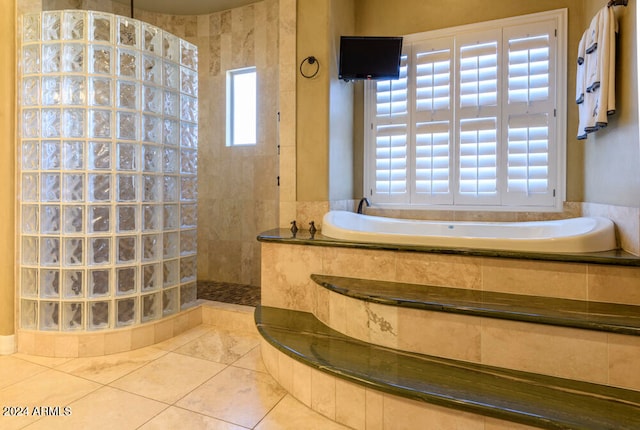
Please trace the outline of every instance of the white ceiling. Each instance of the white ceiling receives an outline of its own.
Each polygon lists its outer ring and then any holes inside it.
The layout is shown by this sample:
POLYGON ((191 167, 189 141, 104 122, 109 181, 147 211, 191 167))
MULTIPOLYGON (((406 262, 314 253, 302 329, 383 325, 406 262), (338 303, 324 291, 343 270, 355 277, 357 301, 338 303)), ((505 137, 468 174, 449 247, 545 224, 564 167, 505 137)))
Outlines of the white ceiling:
MULTIPOLYGON (((206 14, 231 9, 253 3, 259 0, 133 0, 134 9, 139 9, 173 15, 195 15, 206 14)), ((130 4, 131 0, 116 0, 121 3, 130 4)))

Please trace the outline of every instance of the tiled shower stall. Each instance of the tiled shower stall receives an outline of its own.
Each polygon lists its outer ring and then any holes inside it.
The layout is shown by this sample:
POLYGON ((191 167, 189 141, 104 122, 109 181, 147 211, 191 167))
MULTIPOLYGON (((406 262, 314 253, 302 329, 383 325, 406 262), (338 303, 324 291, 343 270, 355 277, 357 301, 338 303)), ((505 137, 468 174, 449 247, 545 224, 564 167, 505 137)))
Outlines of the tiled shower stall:
POLYGON ((192 44, 154 26, 133 19, 102 12, 67 10, 23 15, 20 63, 20 270, 19 289, 20 329, 71 332, 121 328, 161 319, 193 305, 196 300, 196 267, 198 99, 197 48, 192 44))

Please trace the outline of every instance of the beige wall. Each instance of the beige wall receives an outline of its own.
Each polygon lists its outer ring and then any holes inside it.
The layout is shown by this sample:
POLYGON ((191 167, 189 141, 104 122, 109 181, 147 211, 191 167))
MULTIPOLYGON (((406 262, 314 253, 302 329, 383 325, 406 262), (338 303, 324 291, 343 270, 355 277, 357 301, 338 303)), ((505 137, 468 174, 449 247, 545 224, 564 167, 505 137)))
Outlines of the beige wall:
POLYGON ((15 222, 14 216, 15 210, 15 163, 16 157, 15 146, 16 138, 15 133, 16 115, 15 102, 16 98, 15 87, 16 72, 15 63, 16 54, 15 49, 16 27, 15 12, 16 4, 15 0, 0 0, 0 8, 3 12, 0 16, 0 61, 0 123, 0 243, 0 336, 14 334, 14 298, 15 294, 14 277, 16 259, 14 254, 15 222))

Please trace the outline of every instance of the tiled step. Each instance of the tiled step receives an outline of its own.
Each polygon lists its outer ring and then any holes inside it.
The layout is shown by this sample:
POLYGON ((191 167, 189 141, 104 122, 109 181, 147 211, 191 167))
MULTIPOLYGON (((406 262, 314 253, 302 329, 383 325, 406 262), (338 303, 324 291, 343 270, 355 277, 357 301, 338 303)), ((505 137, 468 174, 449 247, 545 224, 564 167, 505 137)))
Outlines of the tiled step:
POLYGON ((553 429, 640 429, 640 392, 485 365, 395 350, 353 339, 334 330, 323 324, 310 313, 262 306, 256 308, 255 318, 258 329, 264 339, 284 354, 311 367, 359 385, 402 397, 532 426, 553 429))
POLYGON ((401 307, 493 318, 609 332, 620 334, 640 336, 640 306, 543 297, 505 293, 402 283, 370 280, 312 274, 311 279, 329 290, 349 297, 370 302, 401 307))

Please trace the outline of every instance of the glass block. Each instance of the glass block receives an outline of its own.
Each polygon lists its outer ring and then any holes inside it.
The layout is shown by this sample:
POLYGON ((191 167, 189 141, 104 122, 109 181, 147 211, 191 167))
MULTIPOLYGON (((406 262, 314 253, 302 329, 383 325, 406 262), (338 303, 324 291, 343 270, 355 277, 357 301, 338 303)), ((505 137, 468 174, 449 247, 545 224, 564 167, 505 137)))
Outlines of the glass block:
POLYGON ((99 45, 92 46, 89 46, 88 72, 94 74, 101 74, 108 75, 112 74, 113 66, 113 51, 111 47, 99 45))
POLYGON ((178 256, 178 251, 180 247, 180 240, 178 232, 169 232, 163 234, 163 258, 167 259, 169 258, 173 258, 178 256))
POLYGON ((182 94, 180 98, 181 100, 181 120, 196 123, 198 120, 198 105, 197 98, 182 94))
POLYGON ((180 129, 179 122, 174 120, 169 120, 165 119, 163 122, 163 144, 175 146, 179 144, 180 136, 180 129))
POLYGON ((170 287, 178 284, 180 271, 179 268, 179 262, 176 258, 176 260, 169 260, 163 262, 163 284, 164 288, 170 287))
POLYGON ((84 202, 84 192, 85 174, 63 174, 63 200, 66 202, 84 202))
POLYGON ((160 117, 153 116, 144 114, 143 117, 143 123, 142 127, 143 133, 143 141, 150 142, 158 143, 162 143, 162 121, 160 117))
POLYGON ((86 56, 86 48, 84 44, 63 44, 62 65, 62 69, 64 72, 77 73, 85 72, 86 56))
POLYGON ((110 270, 106 269, 99 270, 88 270, 88 293, 90 297, 99 297, 108 296, 110 293, 110 270))
POLYGON ((84 296, 83 285, 84 272, 81 270, 63 270, 63 298, 78 298, 84 296))
POLYGON ((139 56, 137 52, 126 50, 118 49, 118 72, 119 76, 124 77, 135 79, 139 79, 139 56))
POLYGON ((136 298, 125 298, 127 299, 116 300, 116 326, 121 327, 130 325, 135 323, 136 315, 136 298))
POLYGON ((62 84, 62 103, 66 105, 86 105, 86 78, 82 76, 64 76, 62 84))
POLYGON ((47 138, 53 138, 60 137, 61 133, 61 111, 58 109, 42 109, 41 114, 41 131, 42 137, 47 138))
POLYGON ((89 104, 96 106, 100 106, 111 107, 112 103, 112 80, 110 79, 93 77, 89 79, 89 104))
POLYGON ((71 266, 82 265, 84 262, 84 238, 64 238, 64 266, 71 266))
POLYGON ((40 240, 40 266, 55 266, 59 265, 60 261, 60 239, 53 237, 42 237, 40 240))
POLYGON ((178 202, 178 192, 179 188, 178 183, 178 176, 164 176, 163 181, 163 200, 166 202, 178 202))
POLYGON ((35 106, 39 105, 40 95, 40 77, 24 77, 22 83, 23 81, 22 90, 22 106, 35 106))
POLYGON ((59 270, 42 269, 39 274, 40 284, 39 289, 41 298, 59 298, 60 294, 60 274, 59 270))
POLYGON ((96 202, 103 201, 111 201, 111 175, 107 174, 89 174, 89 193, 88 200, 96 202))
POLYGON ((37 237, 27 236, 23 236, 22 239, 21 251, 22 263, 26 265, 34 265, 38 264, 39 258, 39 240, 37 237))
POLYGON ((23 202, 38 202, 38 174, 34 173, 26 173, 22 175, 21 188, 21 193, 23 202))
POLYGON ((161 172, 161 152, 160 147, 153 145, 143 145, 142 150, 143 171, 148 172, 161 172))
POLYGON ((190 174, 197 174, 197 151, 188 149, 182 149, 180 158, 181 164, 181 173, 190 174))
POLYGON ((142 200, 145 202, 159 202, 162 196, 161 177, 152 175, 143 175, 142 179, 143 181, 143 193, 142 200))
POLYGON ((87 18, 85 12, 81 11, 68 11, 64 11, 63 18, 63 39, 70 40, 79 40, 84 39, 85 35, 85 30, 87 18))
POLYGON ((181 196, 180 194, 181 201, 195 201, 197 198, 197 184, 196 177, 181 177, 181 196))
POLYGON ((117 93, 118 107, 128 109, 139 109, 139 85, 134 82, 119 80, 117 83, 117 93))
POLYGON ((196 259, 195 255, 190 257, 185 257, 180 259, 180 281, 182 282, 195 281, 196 277, 196 259))
POLYGON ((142 23, 143 40, 143 50, 150 53, 160 56, 162 56, 162 31, 158 28, 154 26, 144 23, 142 23))
POLYGON ((194 124, 190 124, 182 122, 180 126, 180 145, 184 147, 189 147, 196 148, 198 140, 198 127, 194 124))
POLYGON ((80 170, 84 168, 84 142, 80 141, 63 141, 63 165, 64 169, 71 170, 80 170))
POLYGON ((36 329, 37 325, 38 303, 37 301, 29 300, 21 300, 20 316, 20 320, 21 328, 26 329, 36 329))
POLYGON ((42 202, 59 202, 61 197, 60 186, 61 185, 60 178, 60 174, 47 173, 41 175, 41 192, 40 197, 42 202))
POLYGON ((111 31, 112 27, 113 15, 94 12, 90 12, 90 22, 89 39, 94 41, 105 42, 111 42, 111 31))
POLYGON ((108 142, 94 142, 89 142, 88 155, 88 168, 92 170, 107 170, 111 169, 111 144, 108 142))
POLYGON ((83 319, 83 310, 84 304, 80 302, 72 302, 70 303, 63 303, 62 322, 62 330, 67 331, 84 330, 83 319))
POLYGON ((163 172, 168 173, 177 173, 178 169, 179 153, 177 149, 173 148, 163 148, 163 172))
POLYGON ((39 329, 49 331, 55 331, 59 329, 59 316, 60 306, 58 302, 40 302, 39 321, 39 329))
POLYGON ((141 239, 142 243, 142 261, 157 261, 160 257, 160 236, 156 234, 152 234, 150 235, 143 235, 141 239))
POLYGON ((29 138, 36 138, 40 137, 40 111, 37 109, 24 109, 22 112, 22 137, 29 138))
POLYGON ((194 230, 182 230, 180 234, 180 252, 181 256, 192 255, 196 254, 197 250, 197 230, 193 229, 194 230))
POLYGON ((124 267, 116 269, 117 285, 117 295, 126 295, 134 293, 137 291, 137 267, 124 267))
POLYGON ((177 64, 166 62, 164 62, 163 67, 163 84, 165 88, 178 91, 180 87, 180 68, 177 64))
POLYGON ((40 149, 38 141, 23 141, 21 147, 21 156, 22 162, 21 164, 22 170, 39 170, 39 151, 40 149))
POLYGON ((164 91, 163 96, 163 103, 164 115, 170 117, 178 117, 179 113, 179 97, 178 93, 171 91, 164 91))
POLYGON ((197 227, 197 204, 181 204, 181 228, 197 227))
POLYGON ((198 77, 197 72, 184 67, 181 67, 180 71, 181 75, 181 91, 191 96, 198 97, 198 77))
POLYGON ((106 233, 110 231, 110 218, 111 206, 91 206, 88 208, 89 218, 88 229, 88 233, 106 233))
POLYGON ((118 197, 118 201, 137 201, 137 177, 133 175, 121 175, 117 175, 118 197))
POLYGON ((159 291, 158 293, 150 294, 142 296, 142 310, 141 321, 144 322, 150 321, 158 319, 162 316, 162 295, 159 291))
POLYGON ((23 42, 36 41, 40 41, 40 14, 34 14, 27 14, 23 15, 23 21, 22 30, 23 42))
POLYGON ((63 232, 69 234, 80 233, 84 233, 84 224, 83 220, 84 216, 84 206, 69 206, 65 205, 63 208, 63 232))
POLYGON ((61 37, 61 15, 60 11, 51 11, 47 12, 42 12, 42 39, 46 41, 47 40, 59 40, 61 37))
POLYGON ((58 44, 47 44, 42 46, 42 73, 60 73, 62 69, 62 45, 58 44))
POLYGON ((61 151, 60 142, 56 141, 44 141, 41 146, 42 152, 42 158, 41 165, 43 170, 55 170, 60 169, 61 165, 61 151))
POLYGON ((165 204, 163 210, 163 229, 167 230, 174 229, 178 229, 179 210, 178 205, 165 204))
POLYGON ((178 288, 171 288, 162 292, 162 310, 163 316, 168 316, 177 313, 179 309, 179 292, 178 288))
POLYGON ((97 238, 88 238, 89 246, 89 259, 88 264, 91 265, 109 264, 110 260, 110 252, 111 244, 110 238, 101 237, 97 238))
POLYGON ((162 114, 162 92, 161 88, 145 85, 143 87, 143 107, 144 111, 158 114, 162 114))
POLYGON ((111 132, 111 110, 106 110, 90 109, 89 112, 89 136, 96 138, 110 138, 112 133, 111 132))
POLYGON ((40 45, 39 44, 35 45, 28 45, 22 48, 22 69, 24 74, 31 74, 40 73, 40 45))
POLYGON ((150 55, 143 55, 142 59, 143 65, 143 72, 142 81, 148 82, 159 85, 162 85, 162 60, 158 57, 150 55))
POLYGON ((38 293, 38 269, 32 268, 21 268, 21 297, 37 297, 38 293))
POLYGON ((60 77, 42 77, 42 101, 43 105, 52 106, 61 104, 61 98, 62 90, 61 81, 60 77))
POLYGON ((198 64, 198 55, 196 46, 184 40, 180 40, 181 56, 181 60, 180 62, 182 66, 185 66, 193 70, 197 70, 198 64))
POLYGON ((139 145, 126 143, 117 143, 117 169, 124 171, 136 171, 138 167, 138 151, 139 145))
POLYGON ((143 232, 160 230, 161 226, 162 206, 158 205, 144 205, 142 209, 143 213, 143 232))
POLYGON ((116 237, 117 245, 117 263, 132 263, 136 262, 137 250, 137 238, 134 236, 126 236, 124 237, 116 237))
POLYGON ((85 109, 63 109, 62 120, 63 127, 62 128, 62 136, 70 138, 80 138, 85 137, 85 132, 86 128, 85 121, 85 109))
POLYGON ((60 233, 61 215, 61 210, 60 206, 56 205, 42 205, 40 209, 41 211, 40 217, 41 221, 41 232, 44 234, 51 234, 60 233))
POLYGON ((138 132, 138 123, 139 121, 138 114, 134 113, 124 112, 117 112, 117 138, 127 140, 137 140, 138 132))
POLYGON ((134 47, 139 47, 139 27, 140 21, 135 20, 120 16, 117 16, 117 25, 116 32, 117 30, 116 42, 121 45, 124 45, 134 47))
POLYGON ((137 231, 137 206, 117 206, 116 210, 117 212, 117 231, 120 232, 137 231))
POLYGON ((88 319, 88 329, 104 329, 109 327, 109 302, 105 301, 99 302, 90 302, 88 305, 89 312, 88 319))
POLYGON ((161 282, 162 268, 161 264, 151 264, 147 265, 142 265, 142 291, 149 291, 160 288, 162 284, 161 282))
POLYGON ((180 48, 179 39, 175 36, 169 33, 165 32, 163 34, 163 50, 164 58, 171 61, 175 62, 179 62, 179 58, 180 48))
POLYGON ((24 204, 21 206, 22 218, 21 229, 21 233, 25 234, 33 234, 39 232, 39 226, 38 205, 30 205, 24 204))
POLYGON ((181 309, 184 309, 194 305, 197 300, 197 286, 195 282, 180 286, 180 295, 181 309))

